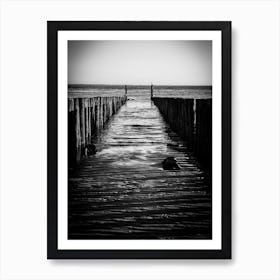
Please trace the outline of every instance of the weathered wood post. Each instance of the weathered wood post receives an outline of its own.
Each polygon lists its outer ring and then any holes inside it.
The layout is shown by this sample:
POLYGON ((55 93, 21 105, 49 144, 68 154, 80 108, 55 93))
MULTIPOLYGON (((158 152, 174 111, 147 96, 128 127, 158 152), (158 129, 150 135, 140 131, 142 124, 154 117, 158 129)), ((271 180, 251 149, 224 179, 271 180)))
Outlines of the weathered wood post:
POLYGON ((122 95, 123 96, 103 97, 81 98, 68 98, 68 153, 69 155, 68 160, 71 165, 79 164, 82 159, 86 156, 85 147, 91 144, 92 136, 100 130, 120 108, 126 101, 126 96, 122 95))
POLYGON ((169 98, 164 98, 154 97, 153 102, 158 108, 160 112, 173 130, 186 141, 192 149, 194 153, 206 170, 211 171, 212 149, 212 99, 191 99, 169 98))
POLYGON ((85 99, 83 98, 79 98, 80 108, 80 118, 81 134, 81 146, 84 147, 86 143, 85 142, 85 99))
POLYGON ((151 99, 153 99, 153 84, 151 84, 151 99))
POLYGON ((193 123, 193 127, 194 125, 193 132, 195 136, 196 134, 196 122, 197 124, 196 115, 196 99, 194 99, 193 104, 193 120, 194 118, 193 123))
POLYGON ((74 103, 75 119, 75 147, 76 149, 80 147, 81 143, 81 138, 80 121, 80 112, 79 99, 75 98, 77 99, 74 99, 74 103))
POLYGON ((76 118, 75 111, 75 103, 74 99, 70 98, 69 100, 68 98, 68 156, 69 154, 68 158, 70 165, 74 162, 75 158, 76 142, 75 121, 76 123, 75 116, 76 118))
POLYGON ((89 109, 88 99, 85 99, 85 147, 88 143, 89 127, 89 116, 88 112, 89 113, 88 109, 89 109))
POLYGON ((95 124, 96 126, 96 130, 99 130, 100 126, 100 98, 102 97, 96 97, 96 106, 95 104, 96 112, 96 116, 95 120, 96 120, 95 124))
POLYGON ((92 120, 92 115, 91 111, 92 111, 91 103, 91 99, 89 99, 88 104, 88 143, 91 144, 91 138, 92 130, 91 126, 92 120))
POLYGON ((125 96, 127 96, 127 85, 125 85, 125 96))
POLYGON ((103 110, 104 108, 103 103, 104 105, 103 99, 105 98, 100 97, 100 105, 99 103, 100 109, 100 128, 103 128, 104 121, 103 116, 104 118, 104 110, 103 110))

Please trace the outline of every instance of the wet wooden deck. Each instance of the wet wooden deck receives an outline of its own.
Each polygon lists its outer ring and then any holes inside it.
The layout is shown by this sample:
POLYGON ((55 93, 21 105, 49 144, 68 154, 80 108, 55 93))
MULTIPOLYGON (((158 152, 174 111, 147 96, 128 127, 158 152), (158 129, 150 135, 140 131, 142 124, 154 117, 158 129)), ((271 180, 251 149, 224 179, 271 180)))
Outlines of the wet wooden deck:
POLYGON ((209 179, 183 141, 168 126, 153 103, 147 98, 130 98, 127 102, 112 119, 99 136, 92 139, 97 148, 98 153, 84 160, 76 169, 71 171, 69 175, 69 230, 68 235, 70 239, 211 239, 211 196, 209 179), (177 171, 162 170, 161 161, 170 156, 175 157, 179 163, 181 169, 177 171))

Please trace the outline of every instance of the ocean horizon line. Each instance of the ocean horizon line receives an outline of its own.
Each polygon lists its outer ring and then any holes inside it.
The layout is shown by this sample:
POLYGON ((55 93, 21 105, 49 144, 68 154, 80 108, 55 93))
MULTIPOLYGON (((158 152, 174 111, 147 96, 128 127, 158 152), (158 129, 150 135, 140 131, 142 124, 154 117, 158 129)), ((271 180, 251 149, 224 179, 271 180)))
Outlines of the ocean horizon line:
POLYGON ((80 86, 89 87, 117 87, 121 88, 125 86, 130 87, 149 87, 152 85, 154 86, 152 87, 178 87, 199 88, 212 88, 212 85, 192 85, 174 84, 133 84, 95 84, 89 83, 91 84, 85 83, 69 83, 68 86, 68 88, 75 87, 82 87, 80 86))

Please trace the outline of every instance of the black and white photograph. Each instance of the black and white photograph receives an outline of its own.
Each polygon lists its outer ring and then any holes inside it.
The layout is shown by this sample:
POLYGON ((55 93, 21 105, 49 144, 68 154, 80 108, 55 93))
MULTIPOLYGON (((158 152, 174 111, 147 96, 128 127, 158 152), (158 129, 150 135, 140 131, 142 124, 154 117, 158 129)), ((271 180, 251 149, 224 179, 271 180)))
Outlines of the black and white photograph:
POLYGON ((211 169, 212 161, 211 148, 212 129, 212 41, 68 41, 68 157, 69 175, 68 186, 69 190, 68 235, 69 239, 212 239, 211 198, 211 169))
POLYGON ((59 32, 57 40, 58 66, 58 176, 57 245, 59 249, 110 250, 196 250, 198 258, 201 250, 222 250, 222 204, 221 159, 222 127, 221 48, 221 31, 165 31, 104 31, 82 31, 59 32))
POLYGON ((0 5, 0 220, 0 279, 51 280, 215 280, 280 280, 279 262, 280 210, 280 59, 280 0, 217 1, 169 0, 59 1, 1 0, 0 5))

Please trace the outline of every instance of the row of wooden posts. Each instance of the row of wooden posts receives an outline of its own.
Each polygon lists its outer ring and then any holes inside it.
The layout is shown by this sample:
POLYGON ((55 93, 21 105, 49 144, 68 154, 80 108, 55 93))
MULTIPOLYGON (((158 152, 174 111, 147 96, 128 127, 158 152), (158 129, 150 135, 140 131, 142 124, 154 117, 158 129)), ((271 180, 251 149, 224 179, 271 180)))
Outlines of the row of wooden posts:
POLYGON ((166 121, 175 132, 185 140, 201 163, 207 170, 211 171, 212 161, 212 99, 193 99, 171 98, 165 98, 153 97, 152 99, 155 105, 156 105, 166 121))
POLYGON ((68 160, 78 162, 83 156, 83 148, 91 144, 92 136, 99 131, 120 108, 126 101, 127 97, 126 96, 104 97, 80 98, 68 98, 68 144, 69 156, 74 158, 68 160))
MULTIPOLYGON (((154 97, 153 90, 153 85, 151 85, 151 98, 153 102, 157 107, 167 122, 174 131, 185 140, 192 149, 202 164, 210 171, 212 158, 212 99, 193 99, 171 98, 154 97)), ((125 92, 125 96, 105 97, 79 98, 68 98, 68 139, 69 161, 79 161, 83 156, 83 148, 91 144, 92 136, 99 131, 120 108, 127 100, 127 86, 124 87, 125 92), (74 158, 71 160, 72 154, 74 158)))

